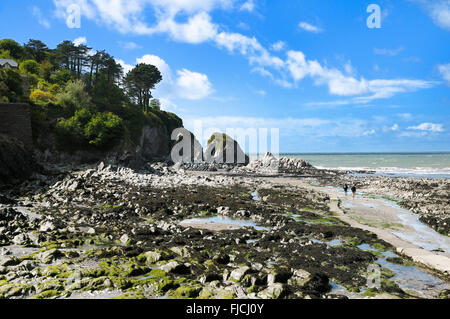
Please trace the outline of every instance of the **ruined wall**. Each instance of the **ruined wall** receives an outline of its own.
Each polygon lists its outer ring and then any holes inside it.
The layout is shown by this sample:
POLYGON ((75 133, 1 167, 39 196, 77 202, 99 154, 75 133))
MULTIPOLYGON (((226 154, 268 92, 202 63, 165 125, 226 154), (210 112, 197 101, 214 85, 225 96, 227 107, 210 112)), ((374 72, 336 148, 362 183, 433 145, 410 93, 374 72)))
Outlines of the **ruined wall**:
POLYGON ((32 149, 33 146, 32 133, 30 111, 30 105, 23 103, 0 103, 0 134, 3 134, 14 137, 19 140, 22 141, 27 149, 32 149))

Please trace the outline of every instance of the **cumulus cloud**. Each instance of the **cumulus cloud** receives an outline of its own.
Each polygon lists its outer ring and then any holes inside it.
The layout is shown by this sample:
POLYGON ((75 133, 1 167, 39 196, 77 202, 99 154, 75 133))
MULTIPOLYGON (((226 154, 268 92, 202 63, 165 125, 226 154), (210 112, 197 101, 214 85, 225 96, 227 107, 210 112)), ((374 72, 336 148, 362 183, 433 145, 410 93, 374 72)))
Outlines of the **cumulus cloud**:
POLYGON ((87 38, 83 36, 81 37, 76 38, 73 42, 75 46, 83 45, 87 43, 87 38))
POLYGON ((197 100, 202 99, 208 96, 212 93, 212 86, 206 75, 199 73, 190 71, 186 69, 178 70, 177 73, 178 77, 176 82, 178 89, 178 94, 183 98, 191 100, 197 100))
POLYGON ((438 69, 442 77, 447 83, 450 87, 450 62, 449 64, 440 65, 439 64, 438 69))
POLYGON ((144 63, 156 66, 162 75, 163 79, 156 87, 152 93, 154 97, 159 98, 164 109, 168 108, 175 109, 177 105, 172 101, 178 98, 190 100, 198 100, 203 99, 211 95, 214 91, 213 87, 206 74, 191 71, 187 69, 183 69, 179 70, 174 73, 166 61, 158 56, 150 54, 147 54, 135 60, 135 65, 127 64, 123 60, 117 59, 116 60, 123 68, 125 73, 126 73, 133 69, 136 64, 144 63))
POLYGON ((388 79, 381 79, 367 80, 362 77, 358 79, 350 75, 346 75, 337 69, 323 66, 316 60, 307 60, 303 52, 299 51, 288 51, 287 67, 292 76, 295 81, 299 81, 307 77, 312 77, 316 85, 327 85, 329 89, 330 94, 341 96, 356 96, 352 102, 359 103, 367 103, 375 99, 389 98, 399 93, 414 91, 421 89, 428 88, 436 84, 430 81, 401 79, 390 80, 388 79))
POLYGON ((409 130, 414 130, 428 132, 442 132, 444 131, 443 124, 426 123, 422 123, 422 124, 415 126, 408 127, 409 130))
POLYGON ((286 44, 286 43, 282 41, 279 41, 277 42, 273 44, 272 43, 271 49, 274 51, 281 51, 285 48, 286 44))
POLYGON ((417 3, 421 5, 421 6, 427 13, 432 19, 435 24, 445 30, 450 31, 450 0, 411 0, 417 3))
MULTIPOLYGON (((302 51, 288 51, 285 57, 279 57, 273 54, 254 37, 250 37, 239 33, 221 31, 219 25, 213 22, 210 15, 211 11, 218 8, 227 9, 232 8, 234 0, 117 0, 113 1, 101 0, 54 0, 59 15, 64 17, 65 9, 69 4, 76 3, 80 5, 84 17, 115 28, 121 32, 150 35, 160 33, 166 34, 175 41, 195 44, 209 42, 230 52, 240 54, 246 58, 254 71, 270 79, 275 83, 283 87, 289 88, 296 87, 301 80, 307 77, 312 78, 315 85, 326 85, 331 95, 354 97, 346 103, 367 103, 375 99, 389 98, 397 94, 414 91, 431 87, 436 83, 428 81, 404 79, 377 79, 371 80, 354 76, 356 72, 349 61, 345 67, 345 73, 335 68, 325 66, 315 60, 308 60, 302 51), (143 14, 149 6, 155 12, 153 25, 148 25, 149 19, 143 14)), ((189 76, 197 81, 184 81, 179 83, 192 83, 197 93, 188 95, 184 89, 183 96, 198 97, 211 91, 205 78, 192 73, 187 73, 180 70, 175 76, 189 76), (199 89, 204 84, 204 90, 199 89)), ((305 22, 300 22, 299 27, 310 32, 321 32, 321 29, 305 22)), ((270 48, 275 51, 280 50, 285 46, 280 40, 270 48)), ((174 75, 173 83, 178 83, 174 75)))
POLYGON ((306 22, 303 21, 298 24, 299 28, 305 31, 315 33, 319 33, 324 31, 318 27, 306 22))

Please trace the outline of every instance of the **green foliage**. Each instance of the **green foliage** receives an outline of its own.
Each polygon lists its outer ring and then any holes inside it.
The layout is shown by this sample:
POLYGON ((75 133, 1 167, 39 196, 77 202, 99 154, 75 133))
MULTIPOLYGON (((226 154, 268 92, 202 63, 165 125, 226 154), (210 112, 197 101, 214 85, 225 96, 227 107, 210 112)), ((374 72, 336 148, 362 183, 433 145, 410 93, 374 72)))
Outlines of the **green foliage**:
POLYGON ((60 119, 57 124, 56 127, 58 135, 58 141, 61 147, 65 149, 72 149, 86 144, 84 129, 91 119, 93 115, 85 108, 76 111, 75 115, 67 119, 60 119))
POLYGON ((60 119, 57 124, 58 137, 60 146, 67 148, 86 147, 89 145, 97 147, 101 149, 107 149, 113 146, 122 137, 124 132, 123 121, 120 117, 109 112, 107 113, 97 113, 93 115, 90 111, 85 108, 83 108, 75 112, 75 115, 67 119, 60 119))
POLYGON ((123 112, 123 105, 128 101, 122 89, 115 84, 109 81, 106 78, 102 78, 97 81, 95 85, 90 91, 92 97, 92 101, 95 106, 97 111, 101 112, 110 111, 121 116, 123 112))
POLYGON ((56 97, 52 94, 51 93, 40 90, 35 90, 31 92, 30 96, 30 100, 38 104, 45 103, 43 104, 52 102, 55 103, 56 101, 56 97))
POLYGON ((45 43, 31 39, 22 46, 12 39, 2 39, 0 43, 0 57, 14 59, 19 63, 19 70, 10 69, 0 70, 0 102, 31 102, 31 114, 34 137, 36 144, 46 148, 56 146, 56 148, 71 151, 82 149, 96 149, 105 150, 113 147, 121 142, 130 147, 138 144, 144 125, 163 127, 169 132, 183 125, 181 119, 174 114, 162 111, 160 101, 152 97, 151 90, 163 79, 160 72, 154 65, 138 64, 123 80, 123 69, 112 56, 103 50, 91 55, 88 47, 83 45, 77 46, 70 41, 64 41, 58 45, 56 49, 49 49, 45 43), (23 92, 24 81, 28 83, 31 93, 23 92))
POLYGON ((20 63, 19 68, 20 72, 24 73, 25 74, 31 74, 38 75, 40 70, 40 64, 33 60, 27 60, 20 63))
POLYGON ((20 75, 16 70, 10 69, 4 69, 0 71, 0 95, 3 102, 20 102, 24 100, 23 96, 22 79, 20 75))
POLYGON ((160 110, 161 108, 161 103, 159 99, 152 99, 150 103, 150 107, 151 109, 160 110))
POLYGON ((48 81, 50 80, 52 71, 54 67, 47 59, 40 64, 39 72, 39 76, 45 80, 48 81))
POLYGON ((71 72, 70 71, 66 69, 61 69, 63 70, 60 70, 53 75, 50 76, 50 81, 61 86, 65 86, 72 78, 71 72))
POLYGON ((25 53, 27 57, 29 57, 36 61, 40 63, 45 59, 49 51, 49 50, 46 44, 39 40, 36 40, 30 39, 23 47, 25 53))
POLYGON ((155 66, 146 64, 139 64, 127 74, 124 83, 128 94, 131 99, 135 101, 138 105, 142 107, 144 111, 147 111, 149 107, 149 102, 152 97, 151 90, 162 80, 162 76, 159 70, 155 66))
POLYGON ((123 123, 122 119, 112 113, 97 113, 90 121, 85 128, 85 137, 89 140, 89 144, 91 144, 103 148, 110 146, 121 138, 123 134, 123 123))
POLYGON ((14 59, 18 60, 23 58, 24 54, 24 50, 22 46, 17 42, 11 39, 3 39, 1 40, 0 41, 0 51, 9 51, 10 56, 14 59))
POLYGON ((57 97, 63 107, 74 112, 79 109, 84 108, 91 108, 91 99, 88 93, 86 92, 84 83, 80 80, 75 81, 70 81, 65 87, 63 92, 58 94, 57 97))

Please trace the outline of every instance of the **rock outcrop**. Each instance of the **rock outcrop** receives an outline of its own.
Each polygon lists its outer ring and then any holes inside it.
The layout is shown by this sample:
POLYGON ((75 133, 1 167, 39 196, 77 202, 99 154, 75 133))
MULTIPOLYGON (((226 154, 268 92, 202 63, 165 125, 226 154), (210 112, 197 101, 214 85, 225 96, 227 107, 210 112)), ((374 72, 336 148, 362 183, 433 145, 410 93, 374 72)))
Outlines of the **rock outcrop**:
POLYGON ((263 158, 250 162, 247 166, 242 168, 244 170, 248 172, 256 173, 261 174, 276 174, 280 173, 299 174, 312 174, 318 171, 309 163, 299 158, 281 157, 277 158, 272 154, 269 151, 263 158))
POLYGON ((8 135, 0 134, 0 185, 2 185, 14 182, 19 182, 29 177, 36 168, 31 152, 27 150, 22 142, 15 138, 8 135))
POLYGON ((249 157, 244 152, 241 148, 237 141, 225 134, 219 133, 214 133, 210 138, 207 145, 204 153, 205 161, 209 163, 227 164, 240 165, 247 165, 249 162, 249 157))

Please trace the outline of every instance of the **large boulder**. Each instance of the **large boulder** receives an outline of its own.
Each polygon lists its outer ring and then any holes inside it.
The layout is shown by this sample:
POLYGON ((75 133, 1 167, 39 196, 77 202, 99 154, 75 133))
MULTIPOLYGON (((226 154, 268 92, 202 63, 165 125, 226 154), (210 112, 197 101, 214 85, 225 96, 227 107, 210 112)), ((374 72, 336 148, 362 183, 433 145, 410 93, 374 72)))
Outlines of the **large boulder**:
POLYGON ((0 185, 5 184, 23 181, 29 177, 37 167, 30 151, 26 149, 23 143, 17 139, 7 135, 0 134, 0 185))
POLYGON ((244 152, 241 148, 237 141, 225 134, 221 133, 214 133, 209 139, 204 153, 205 161, 211 163, 227 164, 238 165, 247 165, 249 162, 249 157, 244 152))

